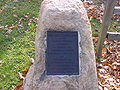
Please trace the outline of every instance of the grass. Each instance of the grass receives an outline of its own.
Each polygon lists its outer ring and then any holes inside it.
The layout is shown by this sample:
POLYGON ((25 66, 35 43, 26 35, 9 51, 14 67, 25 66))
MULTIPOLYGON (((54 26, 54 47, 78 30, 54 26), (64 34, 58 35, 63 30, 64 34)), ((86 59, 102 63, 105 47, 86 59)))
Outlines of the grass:
POLYGON ((17 2, 13 2, 9 0, 7 0, 2 2, 1 7, 2 12, 0 14, 0 26, 4 26, 4 28, 1 28, 0 31, 0 90, 9 90, 20 81, 18 74, 22 70, 29 67, 30 63, 30 58, 34 58, 34 49, 35 51, 34 43, 34 39, 36 27, 37 21, 36 17, 38 17, 39 8, 40 4, 38 1, 31 0, 22 2, 23 1, 17 2))
MULTIPOLYGON (((93 37, 98 37, 99 31, 100 33, 101 23, 99 21, 94 18, 92 18, 90 22, 91 22, 92 30, 93 37)), ((113 32, 120 32, 120 27, 118 28, 116 27, 120 26, 120 22, 117 22, 117 20, 112 20, 111 26, 110 27, 108 31, 113 32)))
MULTIPOLYGON (((4 27, 0 29, 0 90, 9 90, 20 81, 18 74, 22 70, 29 67, 31 62, 30 61, 31 58, 34 58, 35 53, 34 52, 35 48, 34 46, 34 42, 35 32, 37 24, 37 19, 41 0, 29 0, 25 1, 13 2, 13 0, 1 0, 0 7, 1 12, 0 13, 0 26, 4 26, 4 27)), ((92 19, 91 22, 92 26, 93 36, 98 36, 99 29, 101 24, 95 19, 92 19)), ((120 29, 118 29, 113 26, 111 26, 110 31, 120 31, 120 29)), ((113 22, 114 26, 116 23, 117 22, 113 22)))

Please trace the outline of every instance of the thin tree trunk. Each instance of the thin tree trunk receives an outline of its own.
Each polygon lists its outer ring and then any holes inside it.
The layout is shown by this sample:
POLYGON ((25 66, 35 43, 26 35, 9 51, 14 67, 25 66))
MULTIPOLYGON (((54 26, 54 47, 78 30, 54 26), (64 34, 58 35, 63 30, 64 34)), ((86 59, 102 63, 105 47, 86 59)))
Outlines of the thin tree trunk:
POLYGON ((111 20, 114 8, 116 4, 116 1, 118 0, 107 0, 105 8, 105 10, 103 18, 103 22, 101 28, 98 42, 97 49, 96 53, 98 58, 101 57, 102 53, 102 50, 103 46, 107 33, 108 30, 111 23, 111 20))

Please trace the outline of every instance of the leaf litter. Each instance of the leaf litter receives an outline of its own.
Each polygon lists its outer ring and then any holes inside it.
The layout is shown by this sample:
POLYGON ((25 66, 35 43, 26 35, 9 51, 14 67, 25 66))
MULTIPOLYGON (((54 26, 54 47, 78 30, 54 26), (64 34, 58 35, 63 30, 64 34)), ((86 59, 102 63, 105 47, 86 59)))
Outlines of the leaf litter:
POLYGON ((102 50, 102 59, 101 61, 97 61, 97 68, 98 80, 99 90, 120 90, 120 42, 116 41, 111 41, 106 39, 106 41, 104 43, 105 46, 104 47, 102 50))

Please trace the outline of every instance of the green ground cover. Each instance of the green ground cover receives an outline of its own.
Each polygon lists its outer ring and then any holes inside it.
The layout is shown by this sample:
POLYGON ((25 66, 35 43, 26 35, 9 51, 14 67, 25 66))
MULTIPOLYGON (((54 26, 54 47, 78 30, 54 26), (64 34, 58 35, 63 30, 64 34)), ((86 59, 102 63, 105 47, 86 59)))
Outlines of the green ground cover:
MULTIPOLYGON (((93 37, 97 37, 99 32, 100 32, 101 23, 97 20, 94 18, 92 18, 90 22, 91 24, 93 37)), ((120 22, 116 21, 118 20, 113 19, 112 22, 112 23, 109 29, 110 32, 120 32, 120 22)))
MULTIPOLYGON (((18 74, 22 70, 29 67, 30 65, 30 60, 32 57, 33 59, 35 54, 34 51, 35 49, 34 44, 35 30, 36 30, 39 8, 41 1, 39 0, 28 0, 16 2, 14 2, 10 0, 1 0, 0 3, 0 90, 9 90, 20 81, 18 74)), ((92 26, 93 36, 98 36, 99 29, 101 24, 95 19, 92 19, 91 22, 92 26)), ((112 26, 111 27, 110 31, 120 31, 120 29, 117 29, 112 26)))
POLYGON ((34 39, 36 27, 38 14, 39 10, 40 2, 32 0, 30 1, 18 2, 14 2, 9 0, 4 0, 6 1, 1 1, 0 8, 1 9, 0 16, 0 27, 1 25, 0 32, 0 90, 11 90, 11 89, 16 83, 20 81, 19 77, 18 76, 18 72, 22 72, 20 71, 22 70, 29 67, 30 63, 30 58, 34 58, 34 49, 35 51, 34 43, 34 39))

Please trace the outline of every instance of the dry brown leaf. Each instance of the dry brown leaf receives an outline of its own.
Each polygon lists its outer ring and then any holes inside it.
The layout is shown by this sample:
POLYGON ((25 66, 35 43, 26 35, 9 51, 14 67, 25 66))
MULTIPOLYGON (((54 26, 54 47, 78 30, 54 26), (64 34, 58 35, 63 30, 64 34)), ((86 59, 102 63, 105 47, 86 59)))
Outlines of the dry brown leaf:
POLYGON ((19 82, 12 90, 24 90, 22 89, 23 87, 23 81, 19 82))
POLYGON ((23 73, 27 73, 29 69, 27 68, 26 68, 22 70, 23 73))
POLYGON ((100 62, 97 62, 97 69, 99 84, 99 89, 101 88, 103 90, 120 90, 120 42, 115 41, 111 41, 106 39, 105 43, 103 44, 107 45, 107 48, 103 48, 102 51, 103 51, 102 56, 103 60, 102 58, 100 62))
POLYGON ((18 72, 19 76, 20 79, 23 80, 26 78, 24 77, 23 77, 22 73, 18 72))

